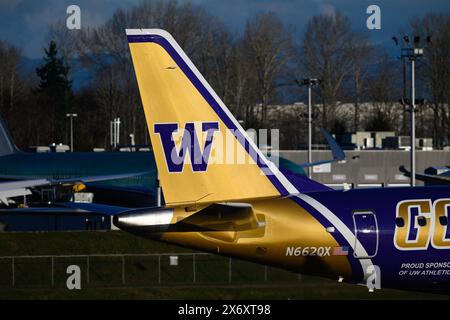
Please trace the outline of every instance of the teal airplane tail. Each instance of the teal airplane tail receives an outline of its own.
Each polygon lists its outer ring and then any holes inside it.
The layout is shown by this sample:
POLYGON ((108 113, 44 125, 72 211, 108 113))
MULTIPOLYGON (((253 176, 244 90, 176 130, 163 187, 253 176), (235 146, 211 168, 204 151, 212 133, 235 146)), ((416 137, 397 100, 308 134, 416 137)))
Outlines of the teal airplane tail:
POLYGON ((9 130, 5 122, 1 116, 0 117, 0 156, 3 156, 19 152, 19 150, 16 146, 9 130))

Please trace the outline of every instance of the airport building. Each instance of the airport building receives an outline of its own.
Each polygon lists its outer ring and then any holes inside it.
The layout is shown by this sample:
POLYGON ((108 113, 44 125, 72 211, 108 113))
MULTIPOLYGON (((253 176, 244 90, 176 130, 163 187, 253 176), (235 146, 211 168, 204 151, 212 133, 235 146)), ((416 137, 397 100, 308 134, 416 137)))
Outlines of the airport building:
MULTIPOLYGON (((339 189, 347 188, 384 187, 388 187, 409 186, 409 178, 404 175, 398 168, 403 165, 409 171, 410 156, 410 152, 406 150, 352 150, 350 151, 345 151, 346 157, 346 161, 335 163, 330 163, 319 166, 313 167, 312 179, 326 185, 339 189)), ((416 173, 423 173, 427 168, 434 167, 437 174, 440 167, 444 167, 450 164, 450 151, 444 150, 423 151, 416 151, 416 173)), ((286 150, 280 152, 280 156, 290 160, 296 163, 303 163, 307 162, 307 151, 294 151, 286 150)), ((312 158, 313 162, 332 158, 330 151, 322 150, 312 151, 312 158)), ((424 185, 421 181, 416 180, 416 185, 424 185)))

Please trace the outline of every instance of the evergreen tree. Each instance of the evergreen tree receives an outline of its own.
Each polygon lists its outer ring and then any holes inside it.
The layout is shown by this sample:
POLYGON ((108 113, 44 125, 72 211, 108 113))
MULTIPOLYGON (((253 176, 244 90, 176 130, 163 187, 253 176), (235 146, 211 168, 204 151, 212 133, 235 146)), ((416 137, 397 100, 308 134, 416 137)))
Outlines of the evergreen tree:
POLYGON ((55 42, 51 41, 48 48, 45 49, 44 64, 35 70, 40 80, 37 90, 39 96, 39 105, 44 117, 41 123, 46 130, 46 134, 42 136, 47 136, 49 140, 47 143, 55 142, 57 143, 63 141, 66 125, 66 120, 65 115, 70 109, 72 94, 71 88, 72 84, 68 77, 70 68, 61 56, 59 58, 57 47, 55 42))

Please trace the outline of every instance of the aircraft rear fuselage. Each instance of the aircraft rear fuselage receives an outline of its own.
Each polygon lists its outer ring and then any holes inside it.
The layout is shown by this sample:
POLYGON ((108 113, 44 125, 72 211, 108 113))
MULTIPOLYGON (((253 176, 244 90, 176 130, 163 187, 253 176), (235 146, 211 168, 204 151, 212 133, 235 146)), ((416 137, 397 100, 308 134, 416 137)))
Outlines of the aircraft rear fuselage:
MULTIPOLYGON (((450 283, 450 232, 447 232, 447 207, 450 207, 450 189, 446 187, 420 187, 413 188, 356 189, 345 191, 329 191, 306 194, 287 198, 255 201, 251 205, 258 224, 255 227, 241 230, 231 228, 226 231, 140 233, 140 235, 201 250, 239 258, 299 272, 337 279, 341 277, 348 282, 363 282, 373 271, 373 265, 379 267, 383 287, 404 287, 438 289, 450 283)), ((173 221, 183 220, 185 213, 178 217, 175 209, 173 221)))

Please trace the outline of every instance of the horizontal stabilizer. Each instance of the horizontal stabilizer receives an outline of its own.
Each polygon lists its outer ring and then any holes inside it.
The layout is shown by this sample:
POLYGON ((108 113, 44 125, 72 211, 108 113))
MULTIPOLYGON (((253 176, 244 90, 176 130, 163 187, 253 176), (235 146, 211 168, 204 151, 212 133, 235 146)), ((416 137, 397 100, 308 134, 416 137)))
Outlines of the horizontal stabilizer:
MULTIPOLYGON (((415 176, 416 179, 425 182, 426 185, 446 185, 450 184, 450 177, 438 175, 433 175, 416 173, 415 176)), ((403 173, 405 177, 411 177, 411 173, 412 172, 408 171, 403 165, 399 167, 399 171, 403 173)))
POLYGON ((128 208, 117 206, 113 206, 101 204, 93 203, 86 203, 64 202, 58 202, 57 205, 63 207, 73 209, 84 212, 106 215, 114 215, 131 210, 128 208))

